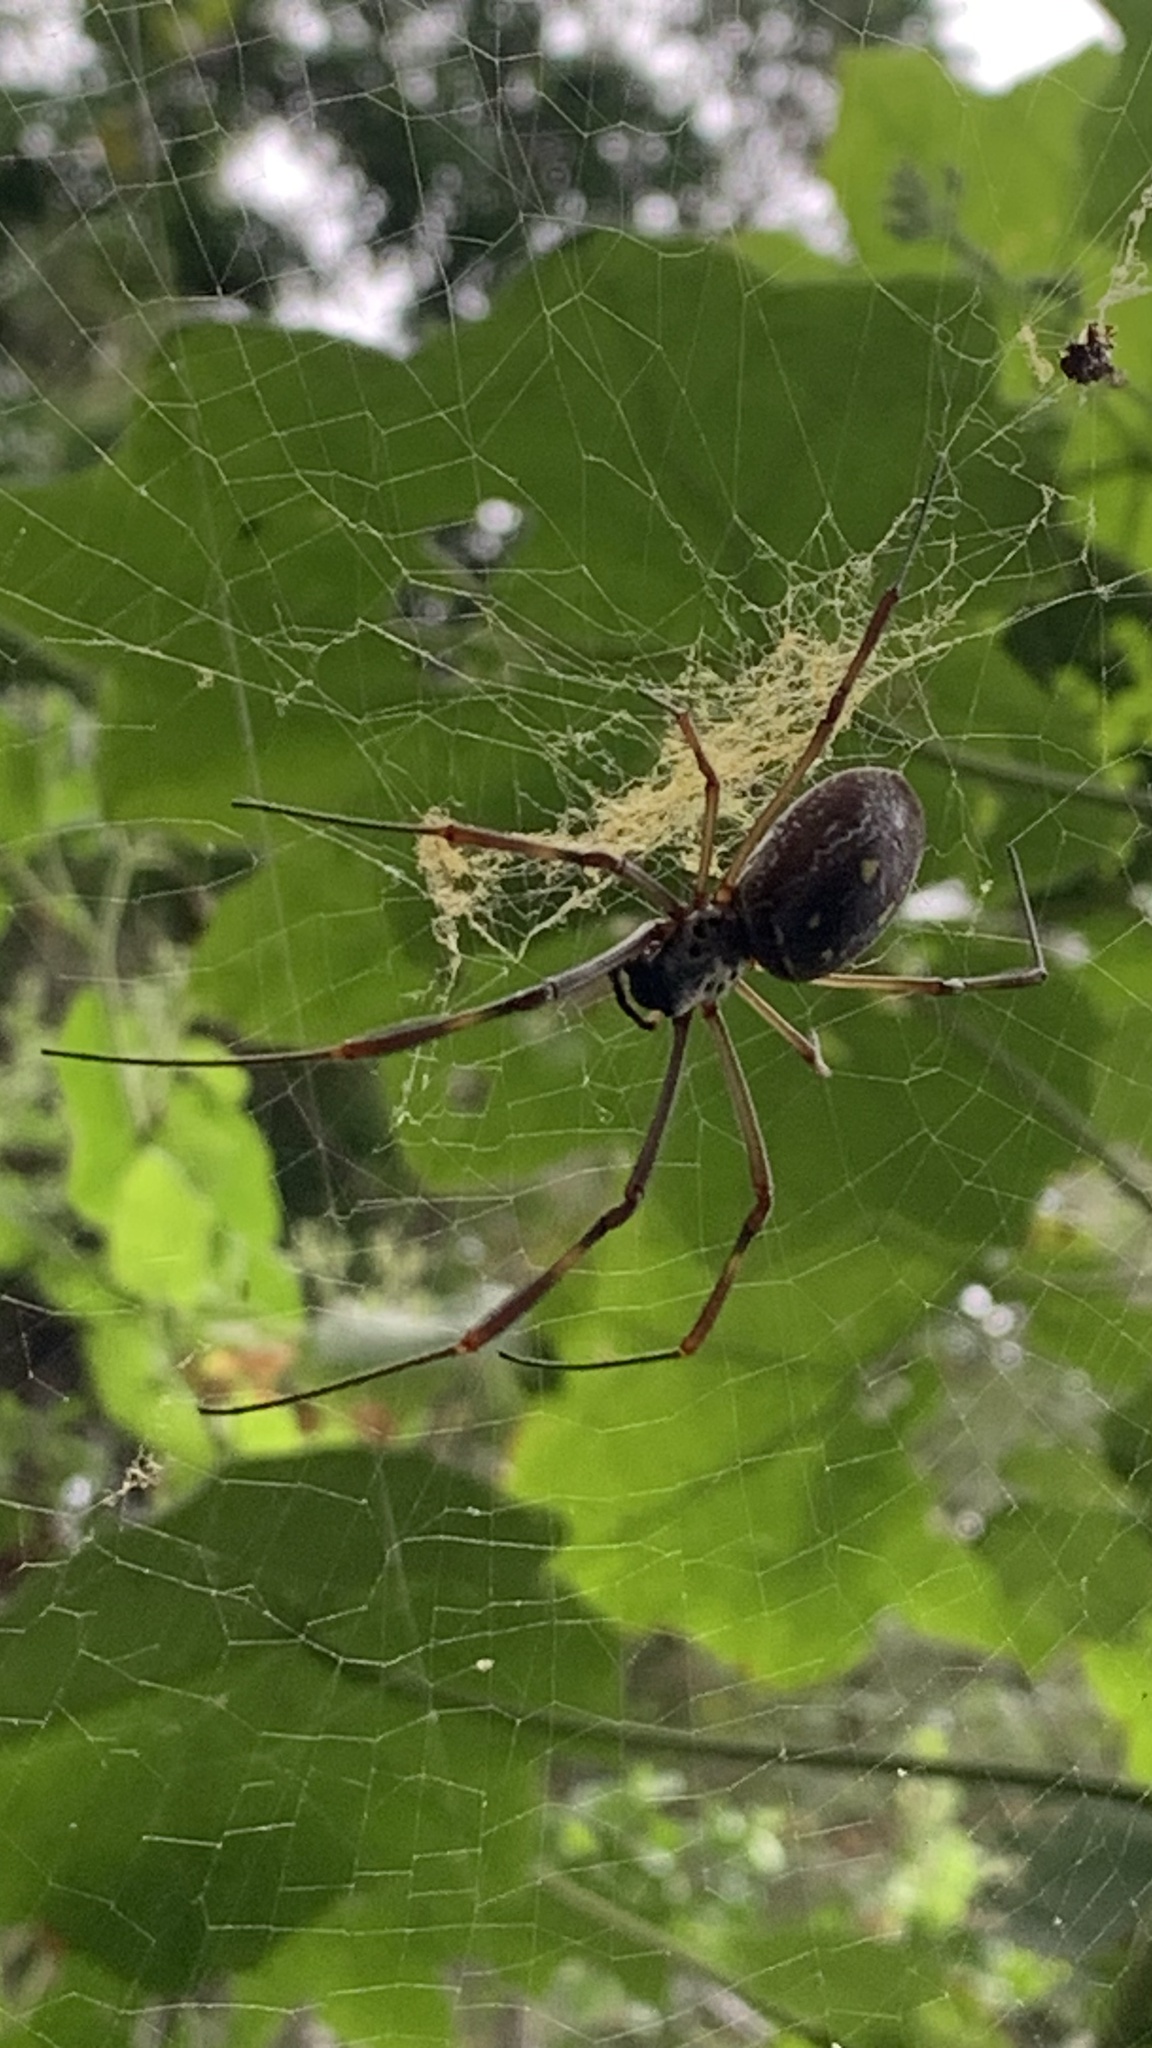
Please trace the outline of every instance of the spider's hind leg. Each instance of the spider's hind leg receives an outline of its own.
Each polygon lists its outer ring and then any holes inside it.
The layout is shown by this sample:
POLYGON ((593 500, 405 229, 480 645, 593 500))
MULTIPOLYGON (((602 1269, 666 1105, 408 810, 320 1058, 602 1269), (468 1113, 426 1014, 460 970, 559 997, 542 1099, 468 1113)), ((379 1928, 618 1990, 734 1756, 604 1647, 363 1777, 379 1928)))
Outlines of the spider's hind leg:
POLYGON ((1033 907, 1015 846, 1009 846, 1008 852, 1032 960, 1023 966, 969 976, 898 975, 849 970, 819 978, 813 985, 843 988, 863 988, 878 993, 901 995, 953 996, 977 991, 1006 990, 1040 985, 1047 980, 1048 969, 1033 907))

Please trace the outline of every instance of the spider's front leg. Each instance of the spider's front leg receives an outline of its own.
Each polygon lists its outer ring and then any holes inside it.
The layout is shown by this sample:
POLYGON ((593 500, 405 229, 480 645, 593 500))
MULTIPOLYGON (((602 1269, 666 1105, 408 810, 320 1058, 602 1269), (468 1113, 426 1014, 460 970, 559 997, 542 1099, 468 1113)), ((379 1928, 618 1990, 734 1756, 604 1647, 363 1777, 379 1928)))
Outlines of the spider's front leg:
MULTIPOLYGON (((225 1416, 240 1415, 291 1405, 356 1388, 422 1366, 471 1356, 485 1349, 535 1307, 596 1244, 630 1220, 646 1190, 673 1108, 682 1071, 691 1013, 672 1020, 672 1042, 659 1096, 641 1147, 620 1200, 603 1211, 579 1236, 544 1269, 449 1343, 388 1365, 357 1371, 317 1388, 223 1407, 201 1405, 201 1413, 225 1416)), ((587 1369, 544 1361, 516 1359, 514 1354, 503 1354, 520 1363, 558 1371, 587 1369)))
POLYGON ((328 825, 340 828, 437 839, 451 846, 508 853, 527 860, 566 864, 615 876, 665 914, 679 908, 679 899, 636 860, 603 848, 582 848, 518 833, 476 826, 450 819, 423 822, 395 821, 303 808, 263 799, 241 797, 233 800, 233 807, 310 823, 328 825))

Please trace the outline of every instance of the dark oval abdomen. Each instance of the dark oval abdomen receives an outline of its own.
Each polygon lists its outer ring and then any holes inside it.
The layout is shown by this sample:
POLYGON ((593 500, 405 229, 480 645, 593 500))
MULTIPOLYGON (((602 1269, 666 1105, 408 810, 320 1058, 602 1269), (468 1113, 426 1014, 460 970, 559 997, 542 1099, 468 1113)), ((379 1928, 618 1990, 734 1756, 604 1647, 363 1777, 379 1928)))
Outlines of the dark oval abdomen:
POLYGON ((906 897, 916 877, 926 841, 922 804, 905 778, 893 769, 863 768, 835 773, 800 796, 773 826, 737 884, 733 899, 745 922, 754 959, 771 974, 788 981, 810 980, 850 965, 865 952, 906 897))

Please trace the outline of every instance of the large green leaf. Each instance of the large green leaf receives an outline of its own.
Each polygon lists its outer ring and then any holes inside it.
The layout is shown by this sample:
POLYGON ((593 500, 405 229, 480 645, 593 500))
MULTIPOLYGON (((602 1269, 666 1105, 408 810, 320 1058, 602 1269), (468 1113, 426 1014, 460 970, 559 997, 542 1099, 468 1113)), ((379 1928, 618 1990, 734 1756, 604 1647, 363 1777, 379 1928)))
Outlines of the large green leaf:
POLYGON ((618 1700, 612 1638, 547 1578, 548 1540, 542 1522, 415 1454, 379 1462, 358 1452, 284 1466, 251 1464, 212 1483, 191 1504, 154 1527, 116 1530, 31 1580, 3 1617, 6 1724, 0 1754, 0 1808, 6 1849, 0 1891, 5 1918, 37 1920, 68 1946, 155 1996, 184 1995, 222 1971, 253 1966, 277 1941, 355 1896, 393 1963, 409 1983, 420 1951, 433 1973, 468 1948, 481 1901, 497 1899, 531 1851, 537 1734, 514 1734, 514 1716, 558 1702, 610 1715, 618 1700), (446 1711, 429 1710, 439 1688, 446 1711))
POLYGON ((849 220, 857 253, 873 273, 940 277, 943 268, 961 276, 998 274, 1023 294, 1041 279, 1076 269, 1085 242, 1079 145, 1089 105, 1115 73, 1115 59, 1097 47, 1000 95, 965 87, 925 50, 890 48, 845 58, 841 70, 844 98, 840 121, 821 165, 849 220))
MULTIPOLYGON (((948 531, 960 555, 990 530, 1025 533, 1048 462, 1033 434, 1012 467, 983 453, 988 425, 970 425, 994 329, 971 289, 909 284, 901 296, 855 280, 778 287, 722 248, 656 250, 618 238, 589 236, 508 291, 493 319, 399 364, 341 343, 246 328, 195 327, 173 337, 115 459, 94 472, 11 497, 0 510, 9 619, 102 675, 102 780, 114 813, 220 835, 231 796, 254 778, 277 799, 404 818, 435 803, 492 823, 539 826, 650 758, 660 723, 634 684, 675 678, 693 648, 729 665, 762 635, 764 615, 818 531, 822 556, 874 547, 926 479, 936 436, 963 480, 948 531), (416 658, 401 615, 405 590, 437 581, 427 538, 499 496, 524 511, 523 539, 490 580, 473 666, 455 683, 416 658), (946 321, 961 365, 939 417, 929 403, 935 330, 946 321), (852 387, 851 434, 828 398, 852 387)), ((315 840, 232 896, 204 952, 203 997, 250 1031, 309 1037, 347 1030, 412 1001, 430 972, 420 901, 395 879, 410 857, 388 846, 382 887, 375 863, 315 840)), ((1012 602, 1007 562, 997 603, 1012 602)))

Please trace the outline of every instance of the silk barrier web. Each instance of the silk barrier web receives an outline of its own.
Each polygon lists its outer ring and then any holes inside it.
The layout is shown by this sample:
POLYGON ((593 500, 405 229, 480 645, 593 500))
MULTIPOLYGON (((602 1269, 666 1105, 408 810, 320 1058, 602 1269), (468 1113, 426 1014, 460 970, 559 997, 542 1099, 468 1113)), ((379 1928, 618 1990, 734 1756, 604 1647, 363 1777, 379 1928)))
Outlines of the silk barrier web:
POLYGON ((0 2041, 32 2044, 843 2043, 845 2048, 1145 2042, 1152 1995, 1150 1356, 1149 409, 1152 123, 1147 22, 1115 6, 1126 39, 989 99, 915 41, 917 9, 608 22, 571 12, 133 4, 5 21, 2 573, 3 1265, 0 2041), (670 1031, 642 1032, 603 988, 378 1062, 184 1071, 46 1061, 42 1046, 168 1056, 315 1045, 509 994, 612 945, 652 912, 611 876, 232 806, 238 796, 368 820, 456 820, 630 854, 685 894, 698 860, 702 786, 673 709, 687 706, 721 778, 717 873, 805 743, 886 585, 903 591, 825 765, 899 768, 924 801, 929 844, 917 886, 868 965, 903 974, 990 974, 1029 958, 1009 850, 1016 848, 1051 970, 1045 986, 946 1001, 755 983, 825 1054, 824 1080, 743 1003, 724 1006, 770 1152, 777 1201, 712 1334, 696 1356, 567 1377, 550 1369, 671 1347, 692 1324, 749 1207, 747 1155, 710 1034, 694 1026, 680 1096, 643 1204, 495 1348, 233 1420, 202 1411, 310 1388, 449 1343, 617 1201, 659 1095, 670 1031))

